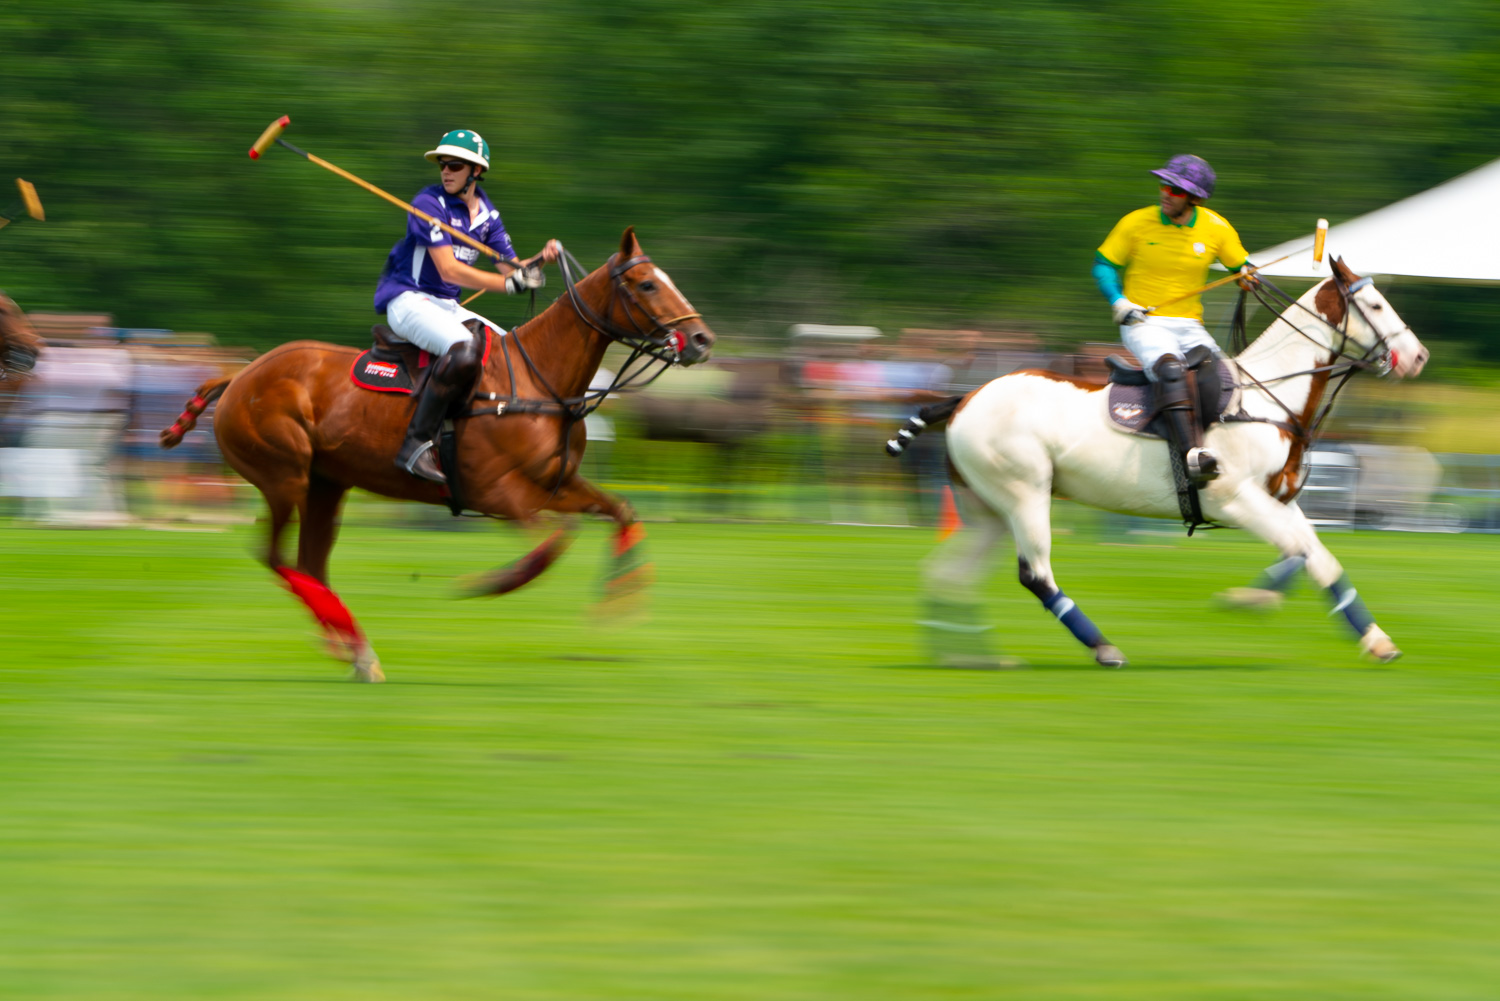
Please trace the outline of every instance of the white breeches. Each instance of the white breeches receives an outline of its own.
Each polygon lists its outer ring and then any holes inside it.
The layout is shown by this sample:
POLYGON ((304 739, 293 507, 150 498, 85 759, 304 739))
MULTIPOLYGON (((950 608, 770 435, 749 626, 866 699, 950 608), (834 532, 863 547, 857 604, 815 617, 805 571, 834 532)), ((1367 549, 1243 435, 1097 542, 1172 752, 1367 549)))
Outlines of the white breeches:
POLYGON ((1144 322, 1119 327, 1124 343, 1140 362, 1150 378, 1154 380, 1153 367, 1160 358, 1171 353, 1183 358, 1186 352, 1196 346, 1205 346, 1218 355, 1223 354, 1200 321, 1190 318, 1149 316, 1144 322))
POLYGON ((436 356, 442 356, 452 345, 471 340, 472 334, 463 324, 466 320, 477 319, 494 329, 498 335, 505 335, 505 330, 486 318, 463 307, 455 300, 439 298, 422 292, 407 291, 394 298, 387 306, 387 323, 398 338, 421 348, 436 356))

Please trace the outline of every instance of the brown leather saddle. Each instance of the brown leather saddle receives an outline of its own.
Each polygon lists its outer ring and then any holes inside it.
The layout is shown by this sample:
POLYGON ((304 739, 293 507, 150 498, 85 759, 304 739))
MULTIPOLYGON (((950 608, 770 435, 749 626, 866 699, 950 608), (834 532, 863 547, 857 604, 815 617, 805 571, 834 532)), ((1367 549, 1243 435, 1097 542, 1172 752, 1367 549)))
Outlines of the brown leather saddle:
MULTIPOLYGON (((1167 438, 1150 382, 1142 368, 1115 354, 1106 358, 1109 377, 1107 414, 1117 430, 1145 437, 1167 438)), ((1238 388, 1233 363, 1219 358, 1202 346, 1190 350, 1184 360, 1192 390, 1196 392, 1196 415, 1201 426, 1205 431, 1224 414, 1238 409, 1238 388)))
MULTIPOLYGON (((350 379, 356 386, 378 392, 411 394, 419 390, 430 369, 433 359, 430 353, 414 345, 399 339, 387 324, 379 323, 372 326, 372 346, 356 358, 350 370, 350 379)), ((491 328, 484 327, 485 339, 481 365, 487 362, 493 341, 491 328)), ((477 334, 481 325, 476 319, 465 322, 477 334)))

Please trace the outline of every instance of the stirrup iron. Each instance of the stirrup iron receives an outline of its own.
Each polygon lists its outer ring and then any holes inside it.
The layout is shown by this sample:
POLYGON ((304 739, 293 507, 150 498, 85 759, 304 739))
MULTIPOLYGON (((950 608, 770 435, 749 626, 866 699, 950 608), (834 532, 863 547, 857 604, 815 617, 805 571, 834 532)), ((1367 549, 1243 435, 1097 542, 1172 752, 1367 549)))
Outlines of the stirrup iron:
POLYGON ((1189 449, 1184 456, 1184 464, 1189 477, 1196 483, 1204 483, 1216 479, 1219 475, 1218 461, 1212 452, 1200 446, 1189 449))
POLYGON ((434 456, 435 442, 430 439, 419 444, 404 460, 398 456, 397 465, 411 475, 440 484, 447 484, 447 479, 434 456))

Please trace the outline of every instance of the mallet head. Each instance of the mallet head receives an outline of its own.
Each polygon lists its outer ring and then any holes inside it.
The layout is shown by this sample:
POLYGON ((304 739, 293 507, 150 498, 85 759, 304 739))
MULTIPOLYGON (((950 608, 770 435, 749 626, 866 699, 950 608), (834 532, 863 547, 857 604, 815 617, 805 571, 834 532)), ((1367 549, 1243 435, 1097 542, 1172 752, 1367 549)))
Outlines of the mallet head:
POLYGON ((249 150, 249 158, 254 159, 259 159, 269 146, 277 139, 290 123, 289 116, 283 115, 269 125, 249 150))
POLYGON ((39 221, 45 221, 45 213, 35 188, 30 182, 17 178, 16 183, 21 195, 23 203, 29 216, 39 221))
POLYGON ((1323 260, 1326 240, 1329 224, 1327 219, 1319 218, 1316 223, 1313 253, 1313 261, 1315 266, 1321 266, 1323 260))

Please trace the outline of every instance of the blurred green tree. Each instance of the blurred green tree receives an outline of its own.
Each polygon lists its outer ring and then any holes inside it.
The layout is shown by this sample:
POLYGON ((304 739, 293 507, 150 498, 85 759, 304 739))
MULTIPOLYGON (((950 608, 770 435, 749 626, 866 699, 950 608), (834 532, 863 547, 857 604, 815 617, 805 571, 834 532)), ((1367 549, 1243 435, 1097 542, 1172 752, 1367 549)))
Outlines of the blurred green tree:
MULTIPOLYGON (((651 0, 620 6, 568 0, 521 8, 469 8, 455 21, 422 7, 372 0, 219 4, 161 0, 14 0, 0 9, 7 58, 0 65, 0 170, 35 181, 49 208, 48 223, 9 228, 0 240, 0 280, 27 309, 110 310, 122 324, 212 330, 223 340, 262 348, 301 336, 354 342, 365 336, 375 278, 403 223, 396 210, 279 150, 255 164, 244 150, 272 117, 291 114, 289 139, 404 197, 435 178, 420 154, 442 131, 465 124, 484 132, 496 152, 489 188, 523 254, 557 235, 588 264, 603 259, 628 223, 720 330, 773 335, 795 321, 1022 326, 1063 341, 1114 336, 1086 272, 1094 249, 1118 216, 1155 198, 1149 170, 1175 152, 1199 152, 1219 169, 1217 208, 1233 220, 1252 249, 1305 233, 1320 214, 1338 222, 1432 185, 1500 154, 1500 8, 1486 0, 1454 0, 1438 9, 1412 0, 1266 0, 1247 9, 1168 0, 1145 7, 1116 0, 923 4, 885 0, 705 4, 651 0)), ((1500 290, 1463 293, 1410 285, 1396 299, 1440 330, 1500 359, 1487 330, 1500 312, 1500 290)), ((514 300, 484 303, 500 323, 522 315, 514 300)))

